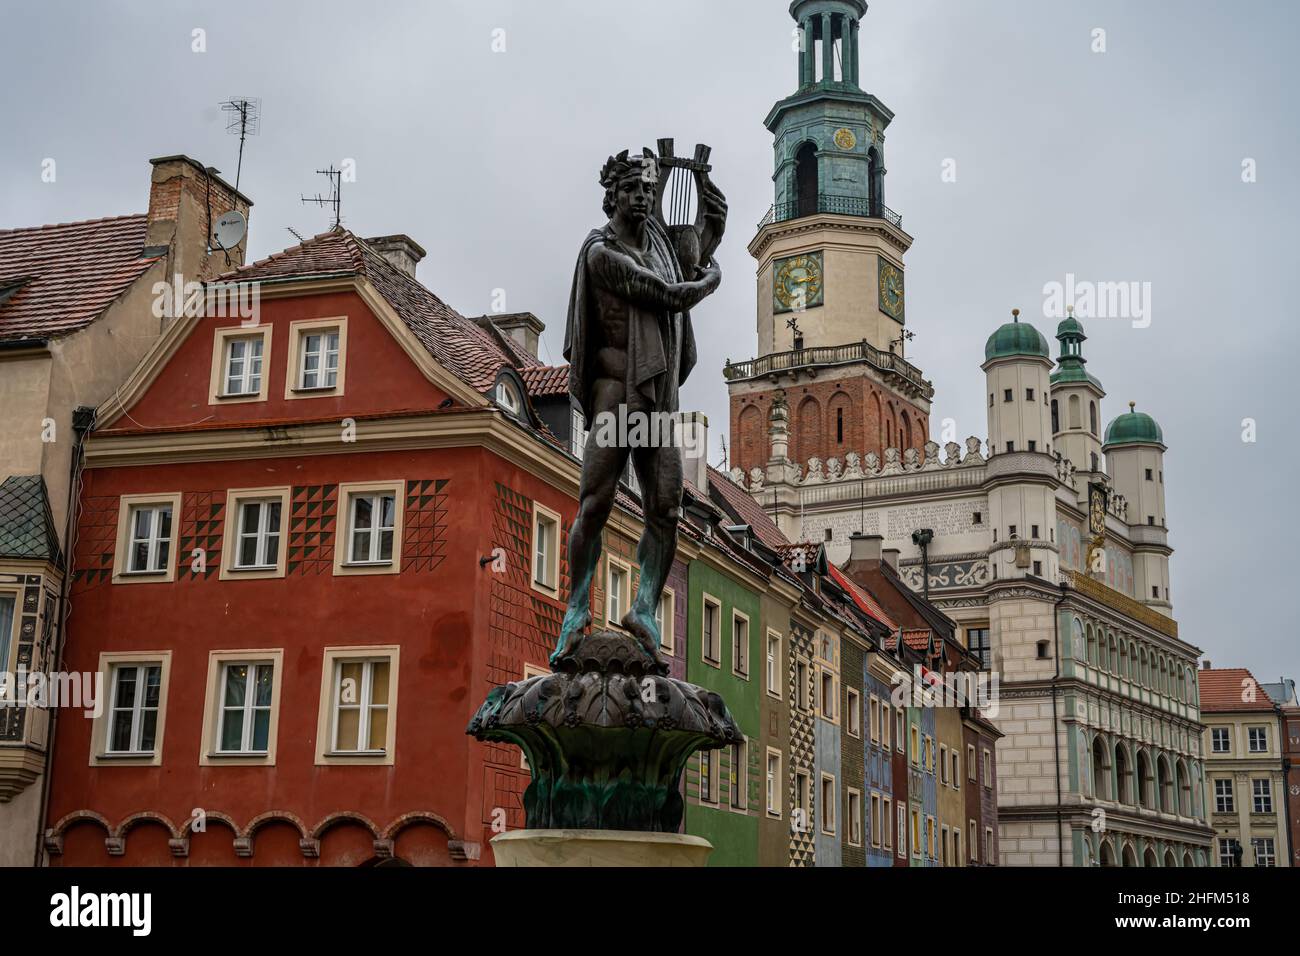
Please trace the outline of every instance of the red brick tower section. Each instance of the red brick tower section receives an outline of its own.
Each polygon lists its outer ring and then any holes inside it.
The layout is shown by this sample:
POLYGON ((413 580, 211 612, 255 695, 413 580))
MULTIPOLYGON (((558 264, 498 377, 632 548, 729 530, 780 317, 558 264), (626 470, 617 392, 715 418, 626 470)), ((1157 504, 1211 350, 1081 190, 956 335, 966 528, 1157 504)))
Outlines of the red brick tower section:
MULTIPOLYGON (((864 458, 872 452, 883 460, 886 448, 915 449, 922 460, 929 435, 929 406, 927 388, 917 379, 917 384, 907 383, 906 391, 892 388, 873 380, 866 364, 821 371, 815 378, 802 375, 772 383, 770 378, 734 384, 730 393, 731 465, 745 471, 766 466, 771 455, 769 419, 773 402, 782 392, 789 407, 789 459, 806 469, 810 458, 843 460, 850 451, 864 458)), ((730 366, 738 371, 745 366, 730 366)))

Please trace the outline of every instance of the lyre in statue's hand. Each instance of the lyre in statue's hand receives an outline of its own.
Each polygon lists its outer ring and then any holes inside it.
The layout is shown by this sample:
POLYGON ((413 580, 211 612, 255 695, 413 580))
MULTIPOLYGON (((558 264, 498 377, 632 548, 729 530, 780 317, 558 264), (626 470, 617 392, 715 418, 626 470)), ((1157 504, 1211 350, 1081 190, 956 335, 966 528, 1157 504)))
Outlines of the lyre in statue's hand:
POLYGON ((700 173, 698 180, 700 189, 699 206, 696 227, 700 235, 700 265, 705 266, 711 263, 712 258, 722 239, 725 229, 728 210, 728 206, 724 196, 706 173, 700 173))

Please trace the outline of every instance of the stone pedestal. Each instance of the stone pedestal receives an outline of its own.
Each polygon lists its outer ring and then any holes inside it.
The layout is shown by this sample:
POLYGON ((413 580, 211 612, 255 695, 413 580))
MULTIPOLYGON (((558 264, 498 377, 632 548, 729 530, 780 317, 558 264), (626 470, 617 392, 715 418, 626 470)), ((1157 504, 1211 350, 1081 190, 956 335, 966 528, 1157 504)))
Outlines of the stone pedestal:
POLYGON ((491 842, 497 867, 705 867, 713 845, 703 838, 686 834, 580 829, 539 829, 512 831, 495 837, 491 842))

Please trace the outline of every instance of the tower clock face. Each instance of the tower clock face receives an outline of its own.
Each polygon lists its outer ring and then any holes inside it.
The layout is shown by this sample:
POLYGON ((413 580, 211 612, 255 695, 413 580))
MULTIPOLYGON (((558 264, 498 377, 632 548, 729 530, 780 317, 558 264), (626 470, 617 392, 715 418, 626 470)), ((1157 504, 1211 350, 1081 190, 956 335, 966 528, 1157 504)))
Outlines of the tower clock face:
POLYGON ((774 263, 773 278, 773 304, 775 313, 793 312, 824 305, 823 256, 821 251, 778 260, 774 263))
POLYGON ((879 306, 882 311, 900 323, 904 320, 904 280, 902 270, 883 258, 878 258, 879 306))
POLYGON ((845 127, 843 127, 835 131, 833 139, 836 145, 839 149, 846 151, 852 150, 856 146, 857 140, 856 136, 853 131, 845 127))

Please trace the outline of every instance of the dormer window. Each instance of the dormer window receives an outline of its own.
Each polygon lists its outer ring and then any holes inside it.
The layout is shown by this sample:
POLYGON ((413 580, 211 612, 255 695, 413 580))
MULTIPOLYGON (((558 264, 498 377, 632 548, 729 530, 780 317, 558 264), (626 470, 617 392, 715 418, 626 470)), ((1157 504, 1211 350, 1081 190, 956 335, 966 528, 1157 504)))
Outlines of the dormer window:
POLYGON ((494 401, 504 410, 510 414, 515 416, 519 415, 522 407, 522 401, 517 387, 509 379, 503 378, 498 381, 494 391, 494 401))

